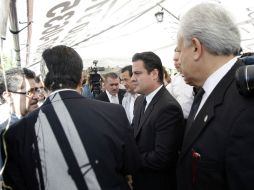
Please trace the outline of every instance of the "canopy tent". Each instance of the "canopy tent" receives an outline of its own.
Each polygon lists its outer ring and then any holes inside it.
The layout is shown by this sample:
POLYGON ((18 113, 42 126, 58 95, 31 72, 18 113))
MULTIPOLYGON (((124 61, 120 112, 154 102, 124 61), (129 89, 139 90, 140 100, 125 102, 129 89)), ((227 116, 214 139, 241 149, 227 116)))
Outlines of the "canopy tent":
MULTIPOLYGON (((4 48, 10 47, 10 41, 14 40, 14 45, 10 48, 15 51, 9 55, 14 56, 13 60, 22 66, 29 67, 39 73, 39 65, 41 58, 41 53, 45 48, 61 44, 67 45, 72 47, 78 51, 84 61, 84 67, 91 67, 93 60, 98 60, 98 66, 109 66, 113 67, 117 66, 121 67, 131 63, 131 58, 134 53, 145 51, 153 51, 161 57, 163 64, 167 67, 173 68, 172 60, 173 52, 176 42, 176 34, 180 15, 194 5, 205 1, 197 0, 180 0, 176 1, 164 0, 56 0, 52 1, 48 0, 39 1, 27 0, 10 0, 10 5, 9 22, 12 33, 7 29, 7 38, 4 44, 4 48), (164 7, 164 21, 158 23, 154 16, 156 12, 160 11, 164 7), (18 28, 12 28, 16 23, 18 28)), ((232 12, 239 26, 242 37, 242 46, 245 51, 254 51, 254 7, 250 0, 235 1, 225 0, 210 0, 209 2, 219 3, 223 5, 232 12)), ((1 24, 1 28, 6 26, 1 24)), ((4 5, 1 2, 0 6, 4 5)), ((2 21, 0 23, 6 22, 2 21)))

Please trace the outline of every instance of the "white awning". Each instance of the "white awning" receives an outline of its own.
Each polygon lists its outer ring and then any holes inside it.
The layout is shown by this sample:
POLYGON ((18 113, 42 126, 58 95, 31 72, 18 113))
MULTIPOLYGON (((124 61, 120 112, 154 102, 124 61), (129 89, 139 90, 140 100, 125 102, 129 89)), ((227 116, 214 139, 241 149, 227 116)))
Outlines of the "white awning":
MULTIPOLYGON (((26 24, 19 24, 19 29, 23 28, 28 22, 33 21, 31 25, 19 33, 21 66, 30 66, 33 70, 38 70, 38 63, 40 63, 42 52, 45 48, 61 44, 73 47, 79 52, 83 59, 85 67, 90 67, 93 60, 98 60, 98 66, 123 66, 131 63, 131 58, 134 53, 145 51, 153 51, 161 57, 163 64, 167 67, 173 68, 173 64, 172 57, 176 42, 176 34, 178 26, 178 19, 180 15, 188 9, 196 4, 205 1, 197 0, 179 0, 175 1, 165 0, 53 0, 18 0, 17 4, 18 22, 27 22, 26 24), (164 21, 159 23, 156 20, 154 14, 162 9, 160 7, 164 7, 164 21)), ((233 13, 241 31, 242 39, 242 46, 245 51, 254 51, 254 8, 252 0, 233 1, 229 0, 210 0, 209 2, 221 3, 223 5, 233 13)))

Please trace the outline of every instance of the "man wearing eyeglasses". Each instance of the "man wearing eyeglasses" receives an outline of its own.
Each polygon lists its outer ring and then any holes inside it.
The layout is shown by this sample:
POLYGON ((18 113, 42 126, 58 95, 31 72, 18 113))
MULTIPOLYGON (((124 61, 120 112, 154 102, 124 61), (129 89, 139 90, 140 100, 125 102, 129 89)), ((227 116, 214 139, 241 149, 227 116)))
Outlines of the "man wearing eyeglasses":
MULTIPOLYGON (((2 139, 2 134, 4 130, 10 125, 18 121, 18 120, 34 110, 38 107, 37 103, 38 101, 38 97, 36 94, 37 89, 35 85, 35 73, 29 69, 23 68, 14 68, 7 70, 5 74, 6 78, 6 87, 3 77, 0 77, 0 94, 1 98, 0 115, 1 115, 0 120, 0 134, 2 139)), ((1 154, 0 150, 0 168, 2 167, 3 163, 1 154)), ((1 139, 0 143, 3 141, 1 139)))
POLYGON ((1 92, 1 95, 5 101, 5 104, 0 107, 5 106, 7 106, 6 107, 5 111, 10 113, 11 114, 10 121, 9 118, 8 119, 0 123, 1 128, 6 127, 7 123, 12 124, 17 121, 22 117, 26 115, 34 110, 38 107, 37 103, 38 101, 38 97, 36 93, 37 90, 35 80, 35 76, 34 72, 26 68, 20 69, 22 68, 13 68, 11 69, 6 71, 6 80, 7 90, 4 84, 4 80, 2 79, 0 83, 1 87, 2 85, 3 92, 1 92))

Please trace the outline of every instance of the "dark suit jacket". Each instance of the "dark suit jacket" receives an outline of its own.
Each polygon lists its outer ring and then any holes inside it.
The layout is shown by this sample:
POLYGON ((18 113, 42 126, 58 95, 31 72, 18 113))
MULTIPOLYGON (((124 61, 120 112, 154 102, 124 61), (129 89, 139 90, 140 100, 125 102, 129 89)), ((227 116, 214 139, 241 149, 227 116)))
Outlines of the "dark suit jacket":
POLYGON ((179 190, 241 190, 239 189, 249 190, 254 189, 254 116, 254 97, 245 97, 240 95, 237 89, 234 76, 237 68, 241 65, 238 61, 218 84, 208 98, 202 108, 199 112, 189 131, 184 139, 178 165, 177 173, 179 190))
MULTIPOLYGON (((109 102, 110 102, 106 92, 103 92, 99 94, 95 99, 102 101, 109 102)), ((119 89, 118 96, 119 100, 119 104, 122 104, 122 102, 124 95, 126 91, 121 89, 119 89)))
POLYGON ((140 170, 133 176, 133 180, 134 190, 156 190, 154 189, 163 190, 175 190, 176 178, 175 172, 178 155, 178 151, 180 148, 183 135, 183 124, 184 120, 182 111, 180 106, 177 102, 163 86, 155 95, 145 111, 145 115, 141 121, 139 122, 144 96, 139 96, 135 102, 133 123, 135 139, 141 154, 142 165, 140 170))
POLYGON ((5 185, 11 186, 14 190, 31 190, 44 189, 47 184, 52 184, 51 189, 60 189, 54 187, 54 180, 60 181, 63 189, 68 189, 65 185, 65 180, 60 178, 64 172, 67 176, 68 180, 73 180, 77 187, 71 189, 87 189, 88 184, 83 177, 89 175, 89 172, 94 172, 100 186, 102 190, 105 189, 129 189, 124 175, 133 173, 137 168, 139 164, 139 154, 134 139, 129 131, 129 123, 124 110, 122 106, 88 99, 73 91, 62 91, 48 97, 46 101, 41 108, 36 110, 10 127, 5 135, 5 140, 7 148, 7 163, 3 175, 5 185), (85 165, 75 165, 76 162, 85 160, 85 157, 80 157, 80 152, 85 149, 89 162, 85 165), (50 169, 60 171, 57 176, 47 176, 50 169), (59 152, 63 153, 62 158, 54 160, 55 156, 54 152, 56 152, 60 148, 59 152), (55 167, 47 168, 49 162, 57 163, 55 167), (64 160, 67 164, 67 168, 62 164, 61 160, 64 160), (77 147, 77 139, 82 143, 77 147))

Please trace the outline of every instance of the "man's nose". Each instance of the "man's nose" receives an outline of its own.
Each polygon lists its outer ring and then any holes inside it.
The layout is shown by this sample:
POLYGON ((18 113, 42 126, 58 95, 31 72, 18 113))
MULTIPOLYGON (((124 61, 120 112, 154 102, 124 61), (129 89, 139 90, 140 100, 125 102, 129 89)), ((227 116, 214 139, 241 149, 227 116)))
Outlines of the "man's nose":
POLYGON ((132 83, 133 82, 136 81, 136 76, 135 78, 134 73, 131 78, 132 83))
POLYGON ((34 94, 33 92, 32 99, 34 100, 38 100, 40 95, 40 92, 35 92, 34 94))

